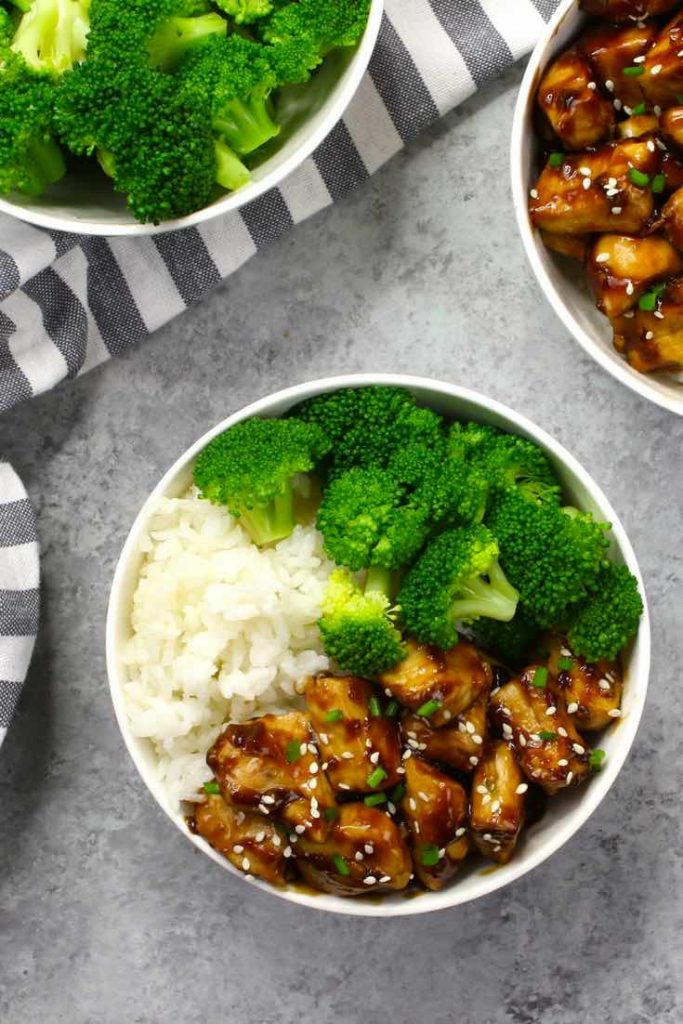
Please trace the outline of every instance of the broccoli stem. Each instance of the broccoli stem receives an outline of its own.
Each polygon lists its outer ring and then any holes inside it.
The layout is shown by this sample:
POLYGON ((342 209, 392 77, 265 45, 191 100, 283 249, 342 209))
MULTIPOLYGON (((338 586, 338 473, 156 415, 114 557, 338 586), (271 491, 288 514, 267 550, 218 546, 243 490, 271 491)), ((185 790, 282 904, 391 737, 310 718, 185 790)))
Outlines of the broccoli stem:
POLYGON ((21 190, 28 195, 40 195, 46 185, 53 184, 62 178, 66 172, 65 161, 61 150, 57 144, 51 137, 41 139, 34 139, 27 145, 27 153, 28 159, 32 165, 34 173, 32 184, 21 190))
POLYGON ((366 579, 364 590, 366 594, 374 592, 379 592, 390 598, 392 591, 393 575, 391 571, 385 568, 377 566, 373 566, 367 570, 366 579))
POLYGON ((293 491, 291 487, 266 505, 258 508, 241 510, 239 519, 255 543, 260 546, 276 542, 289 536, 293 531, 295 524, 293 491))
POLYGON ((450 610, 451 622, 467 621, 481 617, 507 622, 514 618, 519 594, 508 582, 497 560, 496 560, 487 572, 488 579, 481 576, 474 578, 465 585, 459 585, 459 597, 453 601, 450 610))
POLYGON ((105 174, 109 177, 114 178, 115 176, 115 159, 113 153, 110 151, 99 147, 96 152, 97 161, 105 174))
POLYGON ((266 97, 256 94, 245 100, 235 99, 222 105, 220 112, 214 119, 213 124, 214 128, 233 151, 241 155, 249 154, 280 133, 280 128, 271 118, 266 97))
POLYGON ((216 162, 215 181, 227 190, 234 191, 246 185, 250 179, 250 172, 233 151, 221 140, 214 140, 216 162))

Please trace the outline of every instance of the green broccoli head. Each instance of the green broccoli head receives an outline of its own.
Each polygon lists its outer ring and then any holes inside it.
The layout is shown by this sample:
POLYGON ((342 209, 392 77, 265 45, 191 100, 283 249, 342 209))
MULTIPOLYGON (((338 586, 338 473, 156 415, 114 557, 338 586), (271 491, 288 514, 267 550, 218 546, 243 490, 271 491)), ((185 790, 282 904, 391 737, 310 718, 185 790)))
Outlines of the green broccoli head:
MULTIPOLYGON (((52 123, 56 89, 51 76, 31 70, 22 58, 4 47, 0 39, 0 103, 2 110, 0 121, 0 195, 15 191, 32 196, 39 196, 46 187, 62 178, 66 170, 64 159, 60 149, 53 137, 52 123)), ((8 18, 0 24, 0 29, 6 42, 10 32, 8 18)))
POLYGON ((574 652, 592 662, 604 659, 614 660, 620 652, 636 635, 643 610, 643 602, 638 589, 637 581, 626 566, 610 563, 601 570, 594 584, 594 592, 578 609, 572 619, 568 634, 569 645, 574 652))
POLYGON ((386 468, 402 448, 409 444, 420 444, 427 448, 443 444, 442 418, 431 410, 418 407, 411 393, 399 387, 372 386, 363 388, 349 388, 318 396, 304 403, 295 410, 295 414, 306 421, 317 424, 329 438, 333 450, 329 462, 330 475, 335 475, 355 466, 386 468))
POLYGON ((86 51, 86 41, 89 29, 89 16, 90 0, 33 0, 19 21, 11 45, 12 50, 21 55, 29 67, 37 71, 61 74, 83 59, 86 51))
POLYGON ((401 635, 394 623, 395 613, 388 596, 386 583, 374 575, 364 589, 358 586, 349 572, 344 569, 336 569, 330 576, 324 597, 319 627, 326 653, 333 659, 341 670, 362 676, 373 676, 391 668, 406 655, 401 635))
POLYGON ((194 471, 194 480, 203 497, 215 503, 225 505, 232 514, 239 519, 256 544, 261 545, 282 539, 291 533, 295 525, 292 482, 296 474, 310 472, 327 451, 327 439, 317 427, 294 419, 268 420, 255 417, 240 423, 214 438, 198 456, 194 471))
POLYGON ((479 618, 472 626, 471 631, 476 644, 510 667, 516 669, 522 668, 532 660, 533 651, 539 632, 538 626, 526 616, 523 610, 519 607, 511 621, 503 622, 488 618, 479 618))
POLYGON ((359 41, 366 27, 370 8, 370 0, 298 0, 298 2, 285 4, 264 23, 263 38, 269 43, 283 43, 299 38, 308 38, 312 40, 322 55, 334 48, 353 46, 359 41))
POLYGON ((147 46, 150 62, 153 66, 165 71, 170 71, 176 68, 187 54, 198 48, 198 44, 207 39, 215 37, 224 38, 227 32, 227 21, 216 13, 210 12, 192 17, 172 16, 159 22, 148 39, 147 46))
POLYGON ((519 594, 508 581, 498 562, 499 550, 495 536, 484 526, 476 525, 464 529, 447 531, 439 535, 425 550, 408 572, 401 588, 398 600, 406 627, 421 642, 434 644, 446 650, 458 641, 457 624, 485 617, 507 622, 514 617, 519 594))
POLYGON ((599 572, 606 564, 607 536, 608 524, 595 521, 591 515, 553 505, 529 502, 519 489, 504 491, 492 502, 485 521, 498 540, 501 554, 501 564, 510 581, 519 590, 521 606, 543 628, 563 625, 572 606, 586 599, 594 586, 599 572))
POLYGON ((233 18, 237 24, 249 24, 267 16, 272 12, 273 8, 272 0, 216 0, 217 6, 221 8, 225 13, 233 18))
POLYGON ((503 432, 493 427, 477 423, 460 424, 456 423, 450 428, 448 440, 449 455, 456 458, 464 458, 469 464, 478 468, 490 481, 492 487, 500 489, 516 487, 530 500, 558 504, 561 499, 561 488, 555 476, 545 453, 535 444, 521 437, 503 432))
POLYGON ((411 560, 422 545, 429 529, 428 509, 415 500, 387 470, 355 467, 334 478, 325 490, 318 512, 317 525, 323 536, 326 551, 333 560, 356 571, 373 565, 395 570, 411 560))
POLYGON ((445 440, 437 435, 429 446, 422 443, 409 443, 399 449, 390 462, 389 470, 402 486, 410 488, 414 495, 414 500, 428 511, 430 522, 435 525, 470 525, 481 521, 485 512, 489 487, 487 477, 477 469, 467 465, 463 460, 447 457, 445 440))

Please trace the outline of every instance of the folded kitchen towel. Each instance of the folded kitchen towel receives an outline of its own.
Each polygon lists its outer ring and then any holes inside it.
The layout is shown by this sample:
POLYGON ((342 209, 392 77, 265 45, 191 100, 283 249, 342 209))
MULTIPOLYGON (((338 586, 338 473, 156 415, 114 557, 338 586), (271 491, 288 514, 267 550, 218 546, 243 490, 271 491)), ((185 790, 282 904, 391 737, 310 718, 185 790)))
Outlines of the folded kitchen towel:
MULTIPOLYGON (((185 309, 288 228, 349 193, 423 129, 528 52, 560 0, 387 0, 378 42, 367 74, 343 119, 309 159, 279 187, 240 210, 200 226, 154 236, 131 238, 94 238, 50 232, 0 214, 0 412, 122 352, 185 309)), ((37 563, 32 521, 26 500, 8 466, 0 467, 0 532, 0 588, 0 678, 6 694, 17 694, 37 616, 37 563), (3 654, 3 635, 10 635, 14 655, 3 654)), ((0 692, 0 741, 14 701, 0 692)))

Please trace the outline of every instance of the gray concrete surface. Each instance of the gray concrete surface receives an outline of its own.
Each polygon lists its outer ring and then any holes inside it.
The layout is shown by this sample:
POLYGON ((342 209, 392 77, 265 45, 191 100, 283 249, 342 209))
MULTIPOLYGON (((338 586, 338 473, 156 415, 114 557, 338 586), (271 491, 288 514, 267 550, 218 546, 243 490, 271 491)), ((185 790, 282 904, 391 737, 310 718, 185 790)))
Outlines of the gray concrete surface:
POLYGON ((43 551, 45 613, 37 653, 21 708, 0 757, 0 1019, 6 1024, 155 1024, 168 1021, 348 1024, 679 1024, 683 1017, 683 861, 681 857, 681 740, 683 422, 627 392, 588 360, 547 308, 529 272, 515 232, 507 181, 507 143, 517 72, 449 117, 345 203, 300 227, 131 355, 3 417, 1 445, 25 479, 39 512, 43 551), (655 630, 651 695, 635 750, 611 794, 588 825, 555 857, 512 887, 466 907, 426 917, 389 921, 336 918, 300 909, 249 890, 210 864, 176 833, 139 782, 114 723, 104 674, 103 625, 109 584, 121 542, 139 505, 166 466, 209 425, 251 399, 294 382, 337 371, 409 370, 471 385, 524 411, 569 446, 604 487, 629 530, 646 577, 655 630))

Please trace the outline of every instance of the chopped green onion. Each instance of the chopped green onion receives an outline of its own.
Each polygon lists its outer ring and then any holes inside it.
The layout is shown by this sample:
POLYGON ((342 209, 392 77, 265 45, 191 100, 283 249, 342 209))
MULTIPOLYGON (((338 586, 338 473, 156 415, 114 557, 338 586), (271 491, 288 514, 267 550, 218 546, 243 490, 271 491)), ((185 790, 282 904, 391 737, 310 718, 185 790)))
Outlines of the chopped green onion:
POLYGON ((647 106, 645 102, 641 102, 635 106, 632 110, 632 114, 637 116, 647 113, 647 106))
POLYGON ((373 807, 386 802, 387 798, 386 794, 382 792, 378 792, 369 795, 364 798, 364 804, 369 807, 373 807))
POLYGON ((548 676, 548 668, 542 666, 535 669, 535 670, 532 682, 535 688, 544 689, 546 688, 548 676))
POLYGON ((346 876, 350 875, 350 869, 344 858, 338 854, 333 854, 332 860, 338 873, 343 876, 346 876))
POLYGON ((589 763, 591 768, 594 772, 598 772, 602 770, 604 760, 606 756, 606 752, 600 748, 596 748, 591 753, 589 757, 589 763))
POLYGON ((666 288, 666 282, 660 282, 652 287, 651 289, 639 298, 638 303, 639 308, 643 311, 652 311, 656 309, 657 301, 660 296, 666 288))
POLYGON ((390 700, 385 709, 385 716, 390 718, 394 718, 398 714, 399 706, 397 700, 390 700))
POLYGON ((636 186, 644 188, 650 183, 650 176, 636 168, 630 167, 627 173, 627 176, 630 182, 636 186))
POLYGON ((663 173, 659 173, 653 178, 652 183, 652 189, 653 193, 658 194, 663 193, 666 185, 666 178, 663 173))
POLYGON ((634 65, 632 66, 628 66, 623 69, 623 75, 630 77, 637 77, 644 74, 645 68, 641 65, 634 65))
POLYGON ((392 791, 390 795, 391 802, 397 805, 402 799, 405 794, 406 788, 403 783, 399 783, 392 791))
POLYGON ((380 702, 377 696, 374 695, 369 698, 369 709, 372 716, 376 718, 382 717, 382 711, 380 702))
POLYGON ((420 850, 420 859, 422 864, 429 867, 437 865, 441 859, 438 846, 434 844, 424 844, 420 850))
POLYGON ((219 784, 215 781, 208 781, 203 784, 203 789, 205 793, 210 794, 220 794, 220 789, 219 784))
POLYGON ((563 656, 558 659, 558 665, 559 669, 564 671, 571 670, 573 666, 573 660, 569 657, 563 656))
POLYGON ((439 710, 443 704, 440 701, 432 699, 422 704, 417 710, 417 715, 424 717, 429 717, 439 710))
POLYGON ((294 739, 288 742, 286 746, 286 759, 289 764, 296 762, 301 756, 301 741, 294 739))
POLYGON ((324 816, 327 821, 331 821, 336 820, 340 813, 338 807, 334 806, 324 809, 324 816))
POLYGON ((540 731, 538 734, 541 740, 546 740, 550 741, 555 739, 557 735, 554 731, 540 731))
POLYGON ((325 714, 324 719, 325 722, 335 722, 340 720, 344 717, 342 709, 333 709, 325 714))
POLYGON ((676 99, 679 104, 683 104, 683 94, 677 94, 676 97, 676 99))
POLYGON ((375 788, 385 779, 387 778, 387 773, 381 765, 377 765, 367 778, 367 782, 370 787, 375 788))
POLYGON ((561 152, 554 152, 549 155, 548 162, 551 167, 558 167, 562 165, 565 158, 565 154, 561 152))

